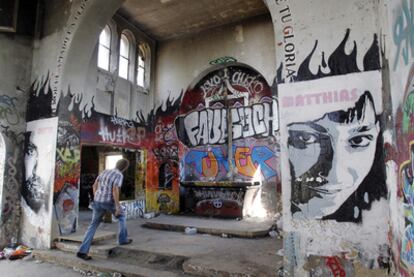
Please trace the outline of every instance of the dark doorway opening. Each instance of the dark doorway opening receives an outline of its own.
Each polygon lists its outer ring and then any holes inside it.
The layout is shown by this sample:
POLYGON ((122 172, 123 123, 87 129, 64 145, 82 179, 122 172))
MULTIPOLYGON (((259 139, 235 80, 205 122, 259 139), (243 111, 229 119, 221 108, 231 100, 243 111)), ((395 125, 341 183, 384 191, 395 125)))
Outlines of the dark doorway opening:
POLYGON ((141 159, 141 151, 134 149, 134 150, 104 146, 82 145, 80 185, 79 202, 80 211, 88 208, 93 199, 93 191, 92 186, 99 173, 106 169, 114 168, 116 161, 122 158, 126 158, 130 161, 130 165, 128 169, 124 174, 123 182, 120 193, 120 201, 136 199, 137 194, 136 189, 141 184, 137 184, 137 180, 142 180, 143 171, 137 171, 137 164, 141 159))

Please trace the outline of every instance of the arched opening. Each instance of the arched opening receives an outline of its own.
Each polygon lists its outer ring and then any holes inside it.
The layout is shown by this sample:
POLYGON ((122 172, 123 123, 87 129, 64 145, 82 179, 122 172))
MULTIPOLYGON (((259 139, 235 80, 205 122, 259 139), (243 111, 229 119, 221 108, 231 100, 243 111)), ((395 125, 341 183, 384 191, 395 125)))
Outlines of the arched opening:
POLYGON ((279 181, 277 144, 278 130, 278 102, 272 95, 271 89, 264 77, 250 66, 234 62, 230 62, 213 66, 199 75, 185 92, 179 110, 179 114, 175 119, 175 126, 178 137, 180 150, 179 154, 182 159, 180 170, 181 202, 185 203, 182 209, 197 215, 232 217, 254 216, 263 217, 274 215, 276 209, 272 208, 273 202, 276 198, 276 185, 279 181))

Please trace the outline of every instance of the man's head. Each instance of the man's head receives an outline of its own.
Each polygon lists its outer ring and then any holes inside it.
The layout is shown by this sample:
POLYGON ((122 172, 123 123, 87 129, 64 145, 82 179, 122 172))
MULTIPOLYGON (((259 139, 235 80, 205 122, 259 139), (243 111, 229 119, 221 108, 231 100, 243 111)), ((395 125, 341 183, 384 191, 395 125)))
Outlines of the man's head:
POLYGON ((122 172, 124 172, 129 166, 129 161, 126 159, 121 159, 119 160, 118 160, 116 164, 116 168, 122 172))

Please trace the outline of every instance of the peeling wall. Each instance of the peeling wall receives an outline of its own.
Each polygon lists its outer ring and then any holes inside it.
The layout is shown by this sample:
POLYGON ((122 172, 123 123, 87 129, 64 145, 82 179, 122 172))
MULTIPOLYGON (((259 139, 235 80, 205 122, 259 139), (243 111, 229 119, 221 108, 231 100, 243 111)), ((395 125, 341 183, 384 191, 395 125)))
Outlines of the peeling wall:
POLYGON ((413 184, 414 135, 413 120, 414 50, 412 42, 414 35, 413 24, 414 2, 407 0, 391 1, 383 0, 381 4, 381 11, 384 19, 382 25, 385 42, 385 55, 387 84, 385 98, 387 102, 387 108, 388 114, 385 141, 386 146, 385 150, 386 156, 387 182, 390 189, 390 237, 395 271, 402 276, 412 276, 414 272, 414 250, 413 246, 414 238, 414 205, 413 184))
POLYGON ((18 239, 20 234, 19 227, 21 217, 20 206, 20 195, 22 179, 23 145, 25 126, 25 117, 27 97, 30 85, 30 81, 32 60, 32 46, 34 19, 34 12, 36 8, 36 1, 25 1, 21 0, 18 8, 17 29, 15 33, 0 33, 0 72, 2 73, 0 77, 0 131, 1 135, 0 142, 0 178, 2 179, 0 185, 0 248, 10 241, 12 237, 18 239))
POLYGON ((276 35, 276 57, 278 66, 276 79, 280 109, 280 130, 281 136, 283 220, 285 257, 285 270, 290 274, 301 276, 312 272, 311 267, 305 266, 310 255, 329 257, 338 256, 355 263, 360 263, 369 268, 384 267, 388 257, 388 207, 383 150, 383 119, 382 78, 380 62, 380 32, 377 1, 327 1, 323 0, 303 1, 287 0, 283 1, 267 1, 275 27, 276 35))
POLYGON ((2 155, 1 166, 3 182, 0 186, 0 213, 1 217, 0 238, 0 246, 8 242, 12 236, 18 237, 19 232, 20 214, 20 189, 22 178, 22 151, 25 127, 25 112, 27 97, 26 92, 29 88, 30 81, 31 49, 31 39, 17 36, 12 37, 4 34, 0 34, 0 43, 2 46, 0 50, 0 56, 2 61, 0 64, 0 69, 2 73, 0 85, 0 122, 2 139, 1 148, 2 155))
MULTIPOLYGON (((80 160, 80 123, 83 117, 90 115, 93 109, 93 93, 87 93, 88 74, 94 49, 101 30, 114 14, 119 7, 122 1, 108 1, 103 6, 101 1, 85 0, 68 1, 64 0, 57 0, 46 3, 40 9, 39 22, 34 45, 32 75, 32 85, 27 116, 27 121, 36 121, 58 116, 58 125, 55 131, 56 150, 53 156, 56 161, 56 170, 52 171, 53 180, 46 183, 42 191, 50 194, 51 197, 44 208, 48 215, 43 217, 45 229, 41 230, 35 225, 26 225, 24 230, 23 243, 40 248, 50 247, 51 240, 61 234, 66 234, 76 230, 78 213, 77 208, 79 190, 80 160)), ((24 208, 23 211, 27 217, 32 209, 24 208)), ((42 194, 32 194, 37 197, 42 194)), ((30 163, 26 162, 27 169, 30 163)))

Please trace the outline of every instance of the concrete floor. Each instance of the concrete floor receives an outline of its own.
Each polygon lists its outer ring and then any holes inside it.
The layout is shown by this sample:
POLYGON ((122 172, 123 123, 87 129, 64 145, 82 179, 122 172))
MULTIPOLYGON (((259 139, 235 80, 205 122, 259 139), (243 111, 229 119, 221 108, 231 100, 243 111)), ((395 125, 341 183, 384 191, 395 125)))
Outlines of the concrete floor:
MULTIPOLYGON (((283 241, 279 239, 269 237, 257 238, 247 238, 223 237, 205 234, 188 235, 183 232, 177 232, 157 230, 141 227, 147 220, 139 218, 127 221, 129 234, 133 240, 133 244, 123 247, 132 250, 146 251, 155 253, 188 257, 189 259, 183 266, 195 268, 199 270, 209 271, 213 270, 232 273, 250 273, 254 276, 267 276, 271 272, 271 276, 275 275, 276 270, 282 266, 283 262, 282 257, 276 254, 283 246, 283 241)), ((204 225, 208 222, 209 226, 217 228, 238 229, 247 230, 249 223, 252 229, 254 229, 255 224, 268 228, 272 225, 264 221, 253 222, 242 222, 234 220, 229 220, 198 218, 194 217, 192 220, 187 217, 173 216, 160 216, 173 224, 187 224, 190 226, 204 225)), ((82 232, 86 229, 91 214, 87 212, 82 212, 79 231, 82 232)), ((100 230, 117 232, 117 223, 110 224, 101 224, 100 230)), ((108 243, 116 244, 116 240, 108 241, 108 243)), ((152 220, 159 221, 159 217, 152 220)))
MULTIPOLYGON (((109 259, 115 263, 122 261, 121 267, 128 267, 128 265, 140 265, 140 254, 145 252, 185 257, 186 260, 183 265, 187 273, 196 274, 200 276, 274 276, 277 269, 282 266, 282 257, 275 254, 282 246, 282 240, 268 237, 256 238, 245 238, 225 237, 202 234, 187 235, 183 232, 179 232, 149 229, 142 226, 146 220, 140 218, 127 221, 129 234, 133 241, 131 245, 122 247, 127 251, 131 251, 132 255, 109 259)), ((30 277, 51 276, 67 277, 84 276, 73 263, 63 263, 66 267, 46 263, 39 263, 30 258, 25 260, 10 261, 4 260, 0 262, 0 276, 15 277, 26 277, 30 273, 30 277)), ((209 219, 208 225, 228 229, 233 224, 238 224, 242 230, 247 230, 248 224, 236 221, 209 219)), ((168 222, 186 225, 191 223, 191 218, 173 216, 161 217, 152 219, 158 221, 163 220, 168 222)), ((78 234, 83 234, 89 223, 91 216, 91 212, 81 211, 78 234)), ((118 223, 104 223, 99 227, 99 231, 117 232, 118 223)), ((73 254, 54 251, 54 255, 59 256, 64 260, 69 257, 79 261, 73 254)), ((194 218, 193 225, 206 224, 206 219, 194 218)), ((117 245, 116 239, 110 239, 97 244, 117 245)), ((100 262, 109 265, 103 260, 94 259, 91 264, 99 265, 100 262)), ((165 276, 177 276, 177 270, 169 274, 165 276)), ((178 276, 189 276, 179 272, 178 276)), ((262 222, 266 228, 271 225, 262 222)), ((98 276, 96 272, 93 276, 98 276)))
MULTIPOLYGON (((74 253, 69 253, 56 250, 46 251, 38 256, 45 255, 39 259, 64 265, 68 268, 56 266, 50 268, 58 271, 59 275, 49 274, 49 276, 78 276, 81 274, 74 271, 73 267, 81 268, 95 272, 122 272, 128 276, 188 276, 192 274, 199 276, 275 276, 277 269, 281 267, 283 262, 282 257, 276 254, 282 247, 282 240, 270 237, 250 238, 239 238, 226 234, 222 236, 196 233, 192 235, 187 234, 183 231, 176 231, 156 230, 143 227, 146 219, 138 218, 127 222, 129 235, 133 240, 133 244, 120 247, 121 251, 119 255, 105 259, 96 257, 91 261, 85 262, 75 257, 74 253), (180 268, 167 266, 156 262, 167 256, 183 258, 180 268), (148 262, 148 255, 152 257, 152 261, 148 262)), ((259 230, 270 227, 272 223, 256 221, 250 222, 190 217, 170 216, 159 216, 151 220, 158 222, 166 222, 171 225, 190 226, 210 226, 214 229, 223 231, 233 229, 242 233, 251 230, 259 230)), ((6 275, 0 274, 0 276, 27 276, 27 272, 39 272, 39 276, 45 276, 44 271, 47 263, 39 264, 32 261, 16 261, 20 263, 25 263, 25 270, 14 270, 14 275, 6 275)), ((78 236, 83 235, 89 223, 92 212, 82 211, 80 215, 78 236)), ((98 230, 102 232, 118 232, 118 223, 102 223, 98 230)), ((117 246, 117 238, 111 238, 97 243, 97 247, 117 246)), ((7 261, 4 265, 0 260, 0 268, 7 272, 15 262, 7 261)), ((75 244, 75 248, 69 251, 76 251, 77 247, 75 244)))
POLYGON ((0 276, 5 277, 43 277, 48 276, 52 277, 56 276, 63 277, 78 277, 83 275, 80 272, 76 271, 72 268, 69 268, 48 263, 40 263, 32 259, 28 259, 26 260, 14 260, 16 261, 2 260, 0 262, 0 276))
MULTIPOLYGON (((282 248, 282 240, 270 237, 254 238, 247 238, 225 237, 202 234, 188 235, 182 232, 149 229, 142 226, 147 220, 143 219, 136 219, 127 221, 130 237, 134 240, 132 244, 116 249, 122 249, 121 255, 104 259, 97 258, 88 263, 95 274, 88 276, 99 276, 99 269, 109 269, 101 272, 132 272, 128 276, 164 276, 168 277, 197 275, 198 276, 276 276, 276 272, 283 265, 283 257, 277 254, 282 248), (166 268, 164 264, 157 264, 157 260, 161 259, 162 255, 185 258, 179 270, 175 267, 166 268), (152 256, 152 264, 148 264, 148 256, 152 256)), ((23 277, 53 276, 66 277, 85 276, 85 272, 80 272, 78 262, 83 261, 76 258, 73 253, 66 253, 54 250, 49 255, 55 256, 65 267, 44 263, 38 263, 32 259, 12 261, 0 260, 0 276, 13 277, 23 277)), ((236 221, 209 219, 191 218, 175 216, 161 216, 150 220, 158 222, 168 222, 172 225, 205 225, 208 219, 208 225, 220 229, 228 229, 233 224, 239 224, 239 232, 242 228, 247 231, 245 223, 240 224, 236 221)), ((370 270, 357 266, 355 270, 355 276, 373 276, 378 277, 387 275, 384 270, 370 270)), ((83 234, 89 223, 91 213, 82 211, 78 235, 83 234)), ((108 232, 117 232, 117 223, 102 224, 98 230, 108 232)), ((116 239, 110 239, 98 242, 98 246, 117 246, 116 239)))

